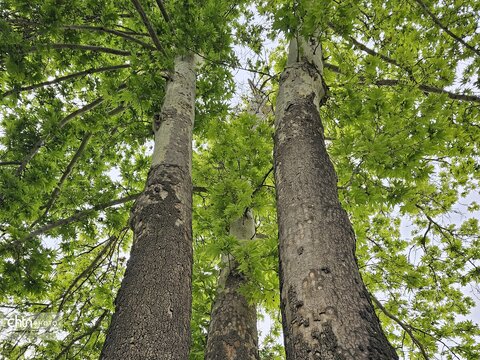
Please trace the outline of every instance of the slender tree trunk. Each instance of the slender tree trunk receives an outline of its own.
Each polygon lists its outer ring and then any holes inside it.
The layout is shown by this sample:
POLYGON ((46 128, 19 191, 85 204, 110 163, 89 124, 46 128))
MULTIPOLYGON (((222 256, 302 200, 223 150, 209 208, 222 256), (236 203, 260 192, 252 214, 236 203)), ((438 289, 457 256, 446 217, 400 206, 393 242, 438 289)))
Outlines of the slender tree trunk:
POLYGON ((280 247, 281 304, 287 360, 326 359, 338 360, 349 359, 399 359, 383 333, 358 269, 355 254, 355 236, 347 214, 343 209, 338 199, 336 174, 325 147, 323 128, 319 114, 319 106, 326 93, 322 78, 323 69, 321 48, 315 40, 294 40, 290 44, 288 64, 281 77, 279 94, 277 99, 275 145, 274 153, 280 247))
MULTIPOLYGON (((256 309, 254 305, 249 304, 245 298, 239 291, 240 286, 247 280, 237 268, 237 262, 229 256, 224 256, 224 265, 220 275, 216 300, 213 305, 205 355, 206 360, 259 360, 256 309)), ((254 219, 248 211, 243 217, 233 222, 230 227, 230 234, 241 240, 251 240, 255 233, 254 219)))
POLYGON ((116 308, 100 359, 109 360, 127 359, 132 360, 140 359, 183 360, 188 359, 190 339, 192 249, 191 209, 192 205, 191 158, 192 131, 194 118, 195 84, 194 60, 192 56, 180 57, 175 60, 175 69, 168 83, 161 113, 154 118, 155 144, 151 167, 144 192, 137 200, 131 215, 131 224, 134 234, 134 240, 124 279, 116 299, 116 308))

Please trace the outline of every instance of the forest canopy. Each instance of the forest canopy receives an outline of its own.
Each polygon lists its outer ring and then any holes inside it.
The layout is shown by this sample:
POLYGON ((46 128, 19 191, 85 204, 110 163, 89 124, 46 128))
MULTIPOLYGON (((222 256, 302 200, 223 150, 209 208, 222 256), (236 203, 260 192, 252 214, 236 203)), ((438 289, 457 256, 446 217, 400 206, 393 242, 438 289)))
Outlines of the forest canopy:
POLYGON ((248 280, 241 289, 248 301, 273 320, 260 348, 260 359, 283 359, 285 355, 278 341, 281 327, 275 183, 273 173, 274 115, 281 72, 287 64, 286 41, 314 33, 323 50, 323 79, 328 93, 320 109, 327 149, 337 174, 339 198, 355 229, 358 266, 386 335, 401 359, 476 359, 480 357, 479 319, 472 316, 480 299, 479 181, 480 177, 480 2, 471 1, 395 0, 391 1, 223 0, 48 0, 44 1, 0 0, 0 312, 49 313, 62 319, 55 337, 28 334, 2 339, 0 354, 4 359, 95 359, 99 358, 133 240, 129 222, 131 207, 145 188, 153 149, 152 122, 160 110, 176 57, 191 54, 198 56, 192 167, 193 193, 193 282, 190 359, 202 359, 223 254, 233 255, 248 280), (228 225, 247 210, 252 209, 257 237, 247 243, 229 235, 228 225))

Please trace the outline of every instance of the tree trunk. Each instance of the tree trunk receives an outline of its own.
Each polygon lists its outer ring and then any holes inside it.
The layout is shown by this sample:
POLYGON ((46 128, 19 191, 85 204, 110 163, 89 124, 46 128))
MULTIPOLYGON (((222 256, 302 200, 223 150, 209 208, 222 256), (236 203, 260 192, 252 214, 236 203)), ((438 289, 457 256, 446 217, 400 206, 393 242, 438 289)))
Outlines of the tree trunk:
POLYGON ((340 204, 337 191, 337 176, 326 150, 319 108, 326 92, 322 77, 323 69, 321 47, 314 39, 298 40, 293 39, 290 46, 288 63, 281 77, 276 109, 274 157, 279 233, 281 305, 287 360, 326 359, 338 360, 349 359, 399 359, 385 337, 359 272, 355 254, 355 236, 347 214, 340 204))
POLYGON ((127 359, 132 360, 141 359, 184 360, 188 359, 190 340, 192 249, 191 209, 192 205, 191 156, 192 133, 194 118, 195 86, 194 57, 188 56, 175 59, 175 68, 168 83, 161 113, 154 118, 155 144, 151 167, 144 192, 137 200, 132 210, 130 222, 134 233, 134 240, 124 279, 116 299, 116 307, 100 359, 109 360, 127 359))
MULTIPOLYGON (((224 266, 220 274, 217 295, 212 311, 205 354, 205 360, 259 360, 256 309, 254 305, 249 304, 243 295, 239 291, 240 286, 246 281, 242 273, 238 270, 236 261, 230 256, 224 256, 224 266)), ((251 240, 255 233, 254 219, 248 211, 243 217, 233 222, 230 227, 230 234, 241 240, 251 240)))

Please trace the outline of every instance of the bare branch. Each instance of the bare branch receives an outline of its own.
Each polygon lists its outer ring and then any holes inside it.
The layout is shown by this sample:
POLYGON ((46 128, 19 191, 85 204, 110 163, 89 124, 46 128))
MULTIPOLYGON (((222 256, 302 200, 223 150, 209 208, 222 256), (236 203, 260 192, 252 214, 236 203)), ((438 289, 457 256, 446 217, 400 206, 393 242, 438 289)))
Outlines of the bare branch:
POLYGON ((165 52, 155 31, 144 10, 142 6, 139 1, 140 0, 131 0, 140 16, 141 16, 142 20, 148 31, 156 47, 161 53, 165 53, 165 52))
POLYGON ((45 225, 36 230, 33 231, 24 238, 28 239, 34 236, 37 236, 45 233, 60 226, 68 225, 69 224, 83 219, 91 215, 97 211, 101 211, 114 206, 119 205, 135 200, 140 194, 140 193, 137 194, 129 195, 122 198, 110 201, 106 203, 96 205, 88 209, 76 212, 75 214, 69 217, 52 222, 45 225))
POLYGON ((386 62, 399 68, 403 70, 412 78, 412 70, 400 64, 395 60, 389 57, 379 53, 363 44, 358 41, 354 38, 352 37, 348 37, 349 41, 356 47, 361 50, 373 56, 378 57, 386 62))
POLYGON ((459 36, 458 36, 448 29, 429 9, 425 3, 421 0, 415 0, 420 6, 423 10, 434 22, 437 25, 443 30, 451 37, 455 40, 463 45, 467 48, 472 51, 479 56, 480 56, 480 50, 469 44, 459 36))
POLYGON ((65 49, 82 50, 106 53, 123 56, 129 56, 132 54, 128 51, 127 51, 99 46, 90 45, 76 44, 68 44, 60 43, 58 44, 43 44, 39 46, 35 46, 30 49, 34 51, 38 50, 40 46, 44 46, 49 48, 58 49, 65 49))
POLYGON ((195 186, 193 186, 193 192, 196 193, 207 193, 208 191, 209 190, 205 187, 195 186))
POLYGON ((406 324, 399 319, 385 308, 376 297, 371 294, 370 295, 370 296, 373 301, 378 308, 388 317, 394 321, 408 334, 412 341, 419 349, 423 356, 425 360, 429 360, 429 357, 424 348, 421 342, 417 339, 413 333, 412 328, 410 325, 406 324))
POLYGON ((431 93, 446 94, 447 94, 449 98, 456 100, 468 101, 472 102, 476 102, 480 103, 480 96, 463 94, 459 94, 455 93, 439 88, 427 85, 419 84, 418 86, 420 90, 431 93))
MULTIPOLYGON (((436 87, 428 85, 423 84, 419 84, 415 86, 425 92, 429 93, 446 94, 450 98, 454 100, 460 100, 465 101, 476 102, 480 103, 480 97, 475 95, 461 94, 455 93, 436 87)), ((404 81, 400 80, 392 79, 381 79, 374 82, 375 85, 382 86, 408 85, 408 83, 404 81)))
POLYGON ((262 180, 258 186, 255 189, 252 194, 252 197, 262 188, 269 175, 273 172, 274 168, 272 166, 264 176, 262 180))
POLYGON ((94 68, 60 77, 52 80, 31 85, 15 89, 10 90, 2 94, 1 96, 4 97, 13 93, 17 93, 19 92, 33 90, 38 88, 47 86, 57 84, 61 82, 75 78, 80 77, 91 74, 103 72, 116 70, 121 69, 128 68, 132 65, 126 64, 120 64, 122 65, 117 65, 98 68, 94 68))

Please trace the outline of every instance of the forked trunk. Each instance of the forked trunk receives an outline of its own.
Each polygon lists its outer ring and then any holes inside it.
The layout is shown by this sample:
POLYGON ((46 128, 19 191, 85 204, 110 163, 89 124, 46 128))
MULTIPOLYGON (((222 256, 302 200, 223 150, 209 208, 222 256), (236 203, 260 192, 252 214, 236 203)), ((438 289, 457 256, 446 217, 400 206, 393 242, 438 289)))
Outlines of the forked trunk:
POLYGON ((194 118, 195 86, 195 64, 192 56, 180 57, 175 60, 175 68, 168 83, 163 105, 160 114, 154 118, 155 144, 151 167, 144 192, 137 200, 132 212, 130 221, 134 234, 134 239, 125 275, 116 300, 116 307, 100 359, 107 360, 127 359, 132 360, 141 359, 184 360, 188 359, 190 340, 192 249, 191 211, 192 205, 191 156, 192 133, 194 118))
POLYGON ((276 127, 274 152, 280 249, 281 304, 287 360, 328 359, 336 360, 387 359, 399 359, 385 337, 359 272, 355 256, 355 236, 347 214, 343 209, 338 198, 336 173, 327 153, 319 110, 320 103, 325 96, 325 89, 322 78, 323 69, 321 48, 316 40, 293 40, 290 45, 288 64, 281 77, 276 109, 276 127))
MULTIPOLYGON (((242 273, 237 269, 237 262, 230 256, 224 256, 223 267, 220 275, 217 294, 212 311, 205 354, 205 360, 259 360, 256 309, 254 305, 249 304, 243 295, 239 292, 239 288, 246 280, 242 273)), ((230 227, 230 234, 241 240, 251 240, 255 233, 254 221, 249 211, 243 217, 233 222, 230 227)))

